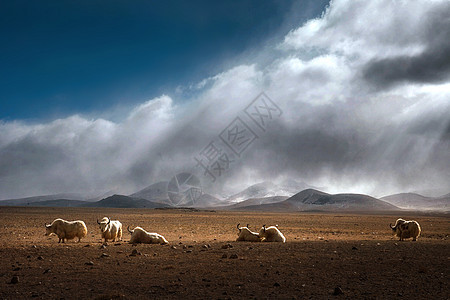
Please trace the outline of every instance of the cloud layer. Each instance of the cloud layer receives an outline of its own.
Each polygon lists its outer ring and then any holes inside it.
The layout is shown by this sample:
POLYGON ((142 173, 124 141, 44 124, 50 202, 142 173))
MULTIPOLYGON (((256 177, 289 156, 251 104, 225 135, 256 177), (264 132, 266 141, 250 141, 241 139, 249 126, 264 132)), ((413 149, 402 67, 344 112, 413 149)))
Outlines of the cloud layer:
POLYGON ((294 178, 318 186, 327 186, 331 192, 364 192, 379 196, 395 192, 426 189, 449 189, 450 173, 450 5, 447 1, 333 1, 321 17, 310 21, 286 35, 281 43, 269 50, 270 62, 241 65, 203 81, 193 88, 197 97, 186 101, 181 93, 174 99, 166 95, 148 101, 133 109, 119 122, 75 116, 40 124, 29 124, 18 121, 0 123, 0 199, 61 192, 81 192, 94 195, 109 191, 129 193, 157 181, 168 180, 177 173, 184 171, 196 172, 210 193, 230 194, 247 185, 261 181, 294 178), (265 91, 284 113, 268 125, 266 131, 256 131, 259 137, 240 157, 235 157, 228 171, 212 183, 195 164, 194 158, 209 142, 218 140, 219 135, 236 116, 245 118, 244 109, 261 91, 265 91))

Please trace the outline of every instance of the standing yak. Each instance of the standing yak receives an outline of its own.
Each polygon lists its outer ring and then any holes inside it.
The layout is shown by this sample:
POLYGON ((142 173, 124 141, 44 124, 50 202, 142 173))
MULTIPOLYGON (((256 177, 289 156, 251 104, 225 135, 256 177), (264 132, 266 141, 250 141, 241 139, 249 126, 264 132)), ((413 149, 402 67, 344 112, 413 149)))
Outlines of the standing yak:
POLYGON ((415 241, 416 241, 419 236, 421 232, 421 228, 418 222, 417 222, 413 220, 407 221, 400 218, 396 220, 395 226, 390 225, 390 227, 395 235, 402 241, 406 238, 412 238, 414 242, 415 241))
POLYGON ((97 220, 101 233, 101 236, 105 243, 107 243, 108 239, 111 239, 114 243, 117 239, 118 241, 122 239, 122 224, 121 222, 116 220, 112 220, 108 217, 104 217, 100 222, 97 220))
POLYGON ((65 240, 73 239, 76 237, 78 238, 78 242, 87 235, 87 227, 83 221, 66 221, 59 218, 54 220, 51 224, 45 224, 46 230, 45 236, 53 234, 57 235, 59 239, 58 243, 63 242, 64 244, 65 240))

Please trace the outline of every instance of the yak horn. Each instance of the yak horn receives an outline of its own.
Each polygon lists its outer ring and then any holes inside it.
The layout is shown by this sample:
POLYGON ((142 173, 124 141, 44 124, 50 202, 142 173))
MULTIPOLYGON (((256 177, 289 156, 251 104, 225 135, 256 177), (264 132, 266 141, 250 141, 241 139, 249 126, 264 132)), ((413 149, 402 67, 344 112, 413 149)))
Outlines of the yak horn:
POLYGON ((132 231, 128 228, 130 227, 128 225, 127 230, 128 230, 131 235, 134 231, 132 231))
POLYGON ((394 229, 396 227, 393 227, 391 223, 389 225, 391 229, 394 229))
POLYGON ((97 218, 97 222, 100 226, 100 223, 97 218))
POLYGON ((240 223, 237 224, 237 229, 241 229, 239 228, 240 224, 240 223))
POLYGON ((266 230, 266 225, 263 225, 264 233, 266 230))
POLYGON ((247 228, 249 228, 249 224, 247 224, 247 228))
POLYGON ((108 223, 106 225, 110 224, 111 220, 111 218, 108 218, 108 223))

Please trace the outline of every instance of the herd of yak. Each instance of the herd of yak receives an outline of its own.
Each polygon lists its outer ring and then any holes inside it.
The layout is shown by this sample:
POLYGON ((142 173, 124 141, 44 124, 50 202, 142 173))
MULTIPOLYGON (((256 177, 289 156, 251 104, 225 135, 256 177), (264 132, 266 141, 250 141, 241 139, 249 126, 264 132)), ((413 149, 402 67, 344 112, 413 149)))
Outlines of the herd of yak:
MULTIPOLYGON (((59 242, 76 238, 78 238, 78 242, 87 235, 87 227, 83 221, 66 221, 59 218, 54 220, 51 224, 45 224, 46 230, 46 235, 56 234, 59 238, 59 242)), ((285 243, 287 238, 278 230, 278 225, 267 227, 264 224, 258 233, 250 230, 248 224, 244 227, 240 227, 237 223, 238 237, 236 241, 263 242, 280 242, 285 243)), ((393 233, 402 241, 410 237, 414 242, 418 238, 421 232, 420 225, 415 220, 408 221, 398 218, 394 226, 390 224, 393 233)), ((106 244, 110 239, 114 242, 117 240, 122 240, 122 223, 117 220, 112 220, 105 216, 101 221, 97 220, 102 238, 106 244)), ((130 243, 134 244, 138 243, 155 244, 168 244, 168 241, 161 235, 157 233, 150 233, 140 227, 136 227, 131 231, 128 225, 127 229, 131 233, 130 243)))

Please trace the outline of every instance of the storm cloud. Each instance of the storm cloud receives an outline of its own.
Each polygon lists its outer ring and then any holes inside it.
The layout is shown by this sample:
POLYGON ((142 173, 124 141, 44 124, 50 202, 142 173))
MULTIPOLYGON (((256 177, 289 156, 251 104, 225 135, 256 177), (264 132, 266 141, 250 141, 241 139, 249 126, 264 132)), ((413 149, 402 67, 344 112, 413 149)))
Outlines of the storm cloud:
POLYGON ((369 61, 363 70, 364 78, 378 87, 389 86, 410 81, 418 83, 441 83, 449 80, 450 74, 450 3, 446 2, 436 6, 431 10, 427 12, 426 19, 430 21, 425 27, 423 33, 417 33, 419 41, 423 46, 424 50, 417 54, 410 55, 404 54, 386 58, 376 59, 369 61))
POLYGON ((194 172, 199 176, 208 192, 223 195, 230 194, 248 185, 265 180, 275 181, 290 178, 325 187, 331 192, 361 192, 379 196, 397 192, 428 189, 450 189, 448 181, 450 177, 450 84, 448 75, 449 19, 446 1, 415 2, 397 1, 333 1, 321 17, 311 20, 287 34, 282 41, 267 52, 263 64, 248 58, 248 64, 239 65, 195 85, 182 88, 197 96, 187 100, 182 92, 164 95, 133 108, 119 122, 77 115, 40 124, 30 124, 19 121, 0 123, 0 199, 65 192, 80 192, 93 195, 111 191, 128 194, 157 181, 166 181, 179 172, 194 172), (259 136, 239 157, 235 155, 229 169, 213 183, 196 164, 194 157, 212 141, 220 141, 219 134, 237 117, 241 117, 259 136), (282 111, 282 115, 270 121, 265 131, 260 130, 245 116, 244 109, 263 90, 282 111))

